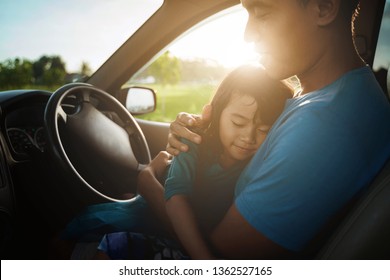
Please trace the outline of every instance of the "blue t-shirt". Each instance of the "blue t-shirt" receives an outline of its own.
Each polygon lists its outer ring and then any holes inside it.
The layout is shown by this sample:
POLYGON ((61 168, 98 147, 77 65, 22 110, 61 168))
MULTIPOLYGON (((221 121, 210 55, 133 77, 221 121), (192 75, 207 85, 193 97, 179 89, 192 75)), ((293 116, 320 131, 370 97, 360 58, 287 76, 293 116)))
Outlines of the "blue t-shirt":
POLYGON ((242 216, 257 230, 278 244, 292 251, 302 251, 334 214, 335 214, 362 189, 369 184, 390 156, 390 106, 384 94, 377 83, 373 74, 369 67, 363 67, 349 72, 333 83, 320 90, 292 99, 288 100, 284 111, 272 128, 267 138, 238 180, 235 195, 235 204, 242 216))

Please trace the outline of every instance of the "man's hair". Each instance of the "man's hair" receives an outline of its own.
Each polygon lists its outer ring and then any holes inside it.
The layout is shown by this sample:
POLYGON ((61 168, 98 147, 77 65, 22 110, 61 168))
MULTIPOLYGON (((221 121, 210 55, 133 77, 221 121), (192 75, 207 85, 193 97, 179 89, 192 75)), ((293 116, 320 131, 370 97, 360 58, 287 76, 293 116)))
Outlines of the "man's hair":
MULTIPOLYGON (((359 10, 359 6, 360 0, 341 0, 340 3, 340 16, 342 16, 342 18, 348 21, 354 21, 358 15, 359 10)), ((297 0, 305 7, 310 0, 297 0)))

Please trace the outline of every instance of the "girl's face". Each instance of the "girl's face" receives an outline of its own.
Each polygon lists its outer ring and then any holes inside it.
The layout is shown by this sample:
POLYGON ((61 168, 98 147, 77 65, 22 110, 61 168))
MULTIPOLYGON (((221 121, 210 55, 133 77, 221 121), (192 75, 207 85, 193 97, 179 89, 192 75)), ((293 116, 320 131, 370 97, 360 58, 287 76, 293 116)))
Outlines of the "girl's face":
POLYGON ((257 103, 253 97, 246 95, 241 96, 236 94, 233 94, 228 104, 222 112, 220 117, 219 130, 219 134, 223 149, 220 162, 222 167, 226 168, 231 166, 238 161, 246 160, 253 156, 264 140, 270 127, 269 125, 262 124, 256 113, 258 108, 257 103))

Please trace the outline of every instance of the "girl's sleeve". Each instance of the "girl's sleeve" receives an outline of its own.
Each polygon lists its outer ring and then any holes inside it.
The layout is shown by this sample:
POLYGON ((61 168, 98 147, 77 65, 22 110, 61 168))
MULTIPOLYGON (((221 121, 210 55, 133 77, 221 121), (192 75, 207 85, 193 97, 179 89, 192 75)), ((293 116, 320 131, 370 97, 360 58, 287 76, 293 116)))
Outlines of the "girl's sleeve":
POLYGON ((164 195, 166 200, 170 199, 172 196, 180 194, 183 195, 187 195, 191 193, 195 179, 196 173, 196 169, 198 158, 198 145, 188 141, 184 140, 182 141, 189 146, 189 151, 181 153, 173 159, 168 172, 167 178, 165 182, 165 193, 164 195))

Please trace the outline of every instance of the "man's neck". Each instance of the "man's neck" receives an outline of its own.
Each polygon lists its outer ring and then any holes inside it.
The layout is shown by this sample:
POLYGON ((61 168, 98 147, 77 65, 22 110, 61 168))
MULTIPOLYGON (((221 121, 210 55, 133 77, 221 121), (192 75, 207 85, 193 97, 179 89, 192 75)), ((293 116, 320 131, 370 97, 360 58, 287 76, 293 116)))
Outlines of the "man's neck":
MULTIPOLYGON (((351 70, 365 66, 366 64, 359 55, 358 55, 352 42, 346 42, 343 48, 335 48, 331 49, 309 69, 305 73, 301 73, 298 77, 300 81, 302 89, 301 95, 318 90, 332 83, 351 70)), ((341 39, 339 38, 334 38, 334 40, 341 39)))

